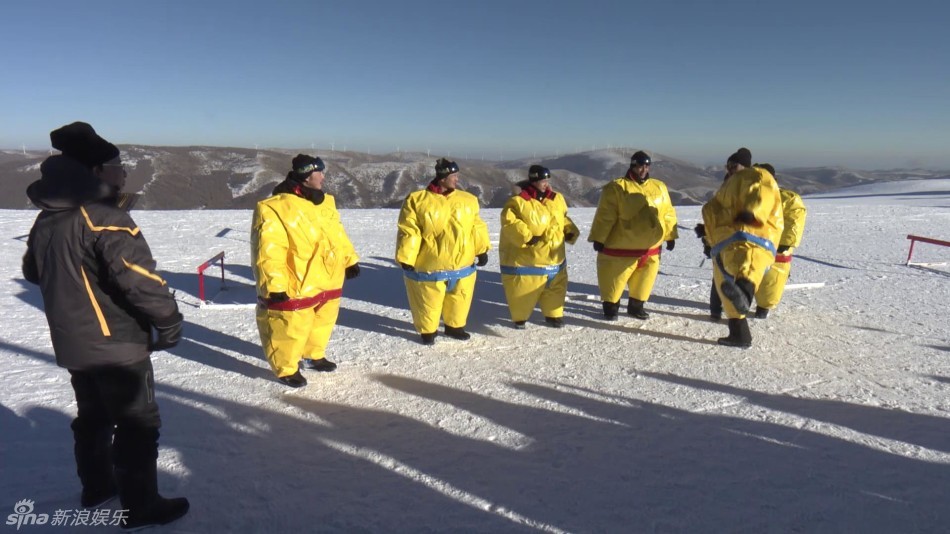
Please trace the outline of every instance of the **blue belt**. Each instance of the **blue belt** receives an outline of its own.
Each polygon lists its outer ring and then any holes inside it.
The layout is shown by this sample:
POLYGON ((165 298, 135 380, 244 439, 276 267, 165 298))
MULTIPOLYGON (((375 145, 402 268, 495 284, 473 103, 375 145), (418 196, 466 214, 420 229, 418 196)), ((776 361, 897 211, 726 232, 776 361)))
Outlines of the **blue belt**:
POLYGON ((719 267, 724 279, 729 280, 734 282, 734 277, 728 274, 719 255, 724 248, 731 244, 739 242, 750 242, 759 246, 771 252, 773 256, 777 253, 774 244, 767 239, 746 232, 738 231, 711 249, 711 256, 715 258, 716 262, 719 267))
POLYGON ((515 267, 511 266, 500 266, 501 274, 516 275, 547 276, 547 280, 546 285, 550 285, 551 281, 566 267, 566 260, 560 264, 540 267, 530 266, 515 267))
POLYGON ((476 272, 476 267, 473 265, 458 270, 434 271, 430 272, 408 271, 404 270, 403 273, 405 277, 418 282, 433 282, 444 281, 448 282, 447 289, 449 292, 453 291, 460 279, 468 277, 476 272))
POLYGON ((775 245, 769 240, 746 232, 738 231, 728 238, 714 246, 711 250, 711 255, 716 256, 727 246, 737 242, 750 242, 766 249, 771 252, 773 256, 776 254, 775 245))

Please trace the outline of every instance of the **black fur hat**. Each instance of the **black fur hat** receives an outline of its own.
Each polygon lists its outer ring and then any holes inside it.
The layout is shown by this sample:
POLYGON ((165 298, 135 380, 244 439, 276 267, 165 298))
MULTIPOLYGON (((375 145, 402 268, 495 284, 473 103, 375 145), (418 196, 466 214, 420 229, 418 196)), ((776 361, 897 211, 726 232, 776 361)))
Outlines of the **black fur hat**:
POLYGON ((50 139, 53 148, 60 150, 63 154, 80 162, 87 167, 91 169, 116 158, 121 154, 118 148, 98 135, 90 124, 83 122, 75 122, 50 132, 50 139))

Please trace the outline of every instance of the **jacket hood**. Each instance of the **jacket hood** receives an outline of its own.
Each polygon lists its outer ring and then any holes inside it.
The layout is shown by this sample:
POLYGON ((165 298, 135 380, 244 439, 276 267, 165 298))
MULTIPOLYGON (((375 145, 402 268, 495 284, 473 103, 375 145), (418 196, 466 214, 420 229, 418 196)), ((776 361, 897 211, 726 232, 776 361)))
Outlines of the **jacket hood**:
POLYGON ((27 186, 27 196, 34 205, 45 211, 59 211, 72 209, 88 203, 105 199, 115 195, 117 191, 94 175, 89 168, 76 160, 62 155, 48 157, 41 165, 41 178, 27 186))

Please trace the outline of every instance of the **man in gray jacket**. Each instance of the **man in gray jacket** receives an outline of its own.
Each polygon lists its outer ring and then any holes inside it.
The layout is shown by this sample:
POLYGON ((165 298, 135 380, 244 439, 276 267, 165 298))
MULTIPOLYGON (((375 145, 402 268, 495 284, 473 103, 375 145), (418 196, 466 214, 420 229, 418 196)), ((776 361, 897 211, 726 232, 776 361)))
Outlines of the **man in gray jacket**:
POLYGON ((160 414, 155 401, 151 351, 171 348, 180 341, 183 318, 164 280, 155 273, 156 264, 141 232, 127 212, 116 205, 126 176, 118 148, 99 136, 89 124, 76 122, 50 132, 52 146, 63 153, 47 158, 40 167, 42 177, 27 188, 27 196, 41 210, 30 233, 23 265, 24 279, 40 286, 57 364, 69 371, 79 410, 72 425, 78 474, 82 484, 81 505, 95 507, 118 495, 128 513, 124 528, 132 529, 169 523, 187 514, 189 504, 186 498, 163 499, 157 492, 157 466, 160 414))

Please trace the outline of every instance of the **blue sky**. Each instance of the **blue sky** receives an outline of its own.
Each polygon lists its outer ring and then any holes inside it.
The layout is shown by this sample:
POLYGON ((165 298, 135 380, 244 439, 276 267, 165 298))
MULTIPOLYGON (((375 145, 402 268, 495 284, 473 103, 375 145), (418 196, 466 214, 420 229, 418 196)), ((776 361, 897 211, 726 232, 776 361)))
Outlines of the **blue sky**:
POLYGON ((391 2, 343 1, 32 1, 5 2, 0 19, 0 147, 49 148, 48 131, 74 120, 85 120, 114 143, 305 148, 390 152, 399 149, 494 159, 571 152, 609 146, 632 146, 701 164, 720 163, 739 146, 751 147, 755 159, 783 166, 840 165, 866 169, 908 167, 950 168, 950 9, 940 2, 782 2, 494 1, 391 2))

